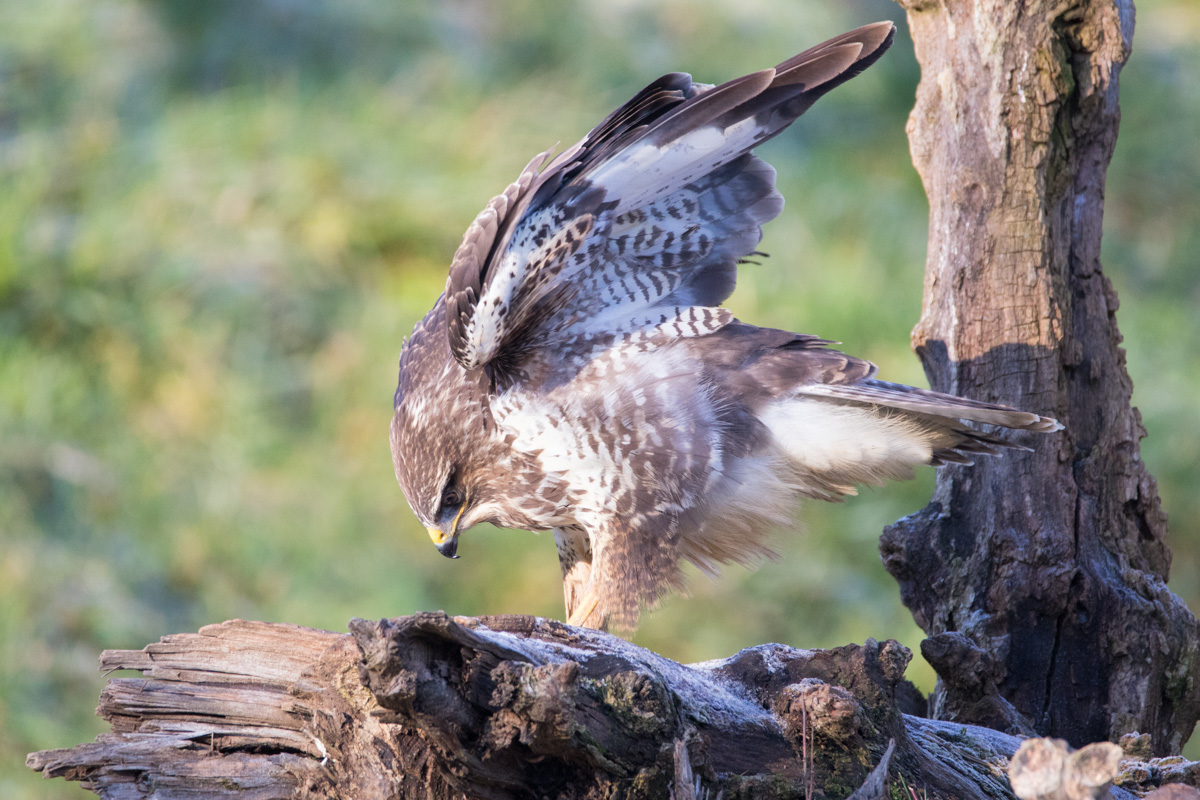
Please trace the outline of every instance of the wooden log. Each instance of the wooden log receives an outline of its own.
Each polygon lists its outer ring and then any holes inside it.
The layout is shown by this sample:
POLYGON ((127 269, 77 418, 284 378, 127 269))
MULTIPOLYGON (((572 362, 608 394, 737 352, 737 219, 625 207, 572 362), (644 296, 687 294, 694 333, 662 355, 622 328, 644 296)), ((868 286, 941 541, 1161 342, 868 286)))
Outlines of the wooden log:
POLYGON ((1012 798, 1005 770, 1021 739, 989 729, 929 720, 904 713, 906 649, 892 641, 818 651, 763 644, 720 661, 684 666, 608 634, 532 617, 451 618, 439 612, 389 620, 352 622, 350 635, 288 625, 233 621, 166 638, 139 651, 106 651, 100 660, 104 670, 141 670, 141 677, 113 677, 102 693, 99 712, 114 728, 91 744, 31 754, 27 765, 48 776, 76 780, 104 798, 456 798, 704 798, 873 797, 910 787, 927 798, 1012 798))
POLYGON ((30 755, 28 764, 48 776, 80 781, 103 797, 123 800, 157 795, 176 798, 231 797, 262 799, 286 797, 321 770, 322 747, 307 729, 314 711, 295 693, 306 670, 346 637, 296 626, 234 621, 205 627, 197 634, 170 635, 140 651, 105 651, 101 657, 101 670, 139 669, 144 677, 110 679, 101 695, 98 713, 111 724, 113 732, 102 735, 93 743, 30 755))

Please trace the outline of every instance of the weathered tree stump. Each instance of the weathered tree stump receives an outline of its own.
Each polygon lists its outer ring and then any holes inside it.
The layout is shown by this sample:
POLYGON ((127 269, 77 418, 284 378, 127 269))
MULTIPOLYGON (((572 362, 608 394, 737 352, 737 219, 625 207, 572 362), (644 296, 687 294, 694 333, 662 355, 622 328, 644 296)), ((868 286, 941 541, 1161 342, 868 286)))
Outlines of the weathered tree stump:
POLYGON ((139 651, 106 651, 101 668, 141 670, 144 677, 110 679, 98 711, 114 728, 89 745, 32 754, 27 764, 47 776, 79 781, 105 798, 517 798, 703 798, 848 797, 878 797, 885 788, 909 786, 928 798, 1012 798, 1005 771, 1021 740, 989 729, 927 720, 902 712, 908 650, 891 641, 817 652, 764 644, 720 661, 684 666, 604 633, 531 617, 451 618, 439 612, 376 622, 354 621, 348 636, 279 624, 233 621, 166 638, 139 651))
POLYGON ((1135 731, 1150 735, 1154 754, 1178 753, 1200 716, 1200 627, 1183 602, 1165 587, 1171 557, 1155 483, 1139 456, 1139 439, 1146 434, 1134 408, 1116 321, 1117 297, 1099 261, 1105 177, 1119 125, 1118 76, 1132 46, 1134 9, 1131 0, 1011 3, 1006 0, 902 0, 923 74, 908 128, 913 158, 931 203, 923 313, 912 338, 934 389, 1053 415, 1067 426, 1063 434, 1036 443, 1037 450, 940 470, 931 505, 886 530, 880 550, 918 624, 931 636, 921 650, 941 677, 932 710, 938 717, 1058 736, 1077 746, 1135 731))

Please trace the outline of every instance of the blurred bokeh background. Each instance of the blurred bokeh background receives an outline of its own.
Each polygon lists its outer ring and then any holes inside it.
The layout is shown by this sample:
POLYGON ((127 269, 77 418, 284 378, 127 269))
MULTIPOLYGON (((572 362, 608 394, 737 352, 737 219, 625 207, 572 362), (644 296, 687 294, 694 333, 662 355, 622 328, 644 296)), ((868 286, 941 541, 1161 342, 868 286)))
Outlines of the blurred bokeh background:
MULTIPOLYGON (((386 436, 399 346, 440 291, 450 256, 471 218, 537 151, 574 140, 647 81, 674 69, 716 82, 771 64, 842 30, 885 17, 902 24, 896 47, 878 66, 827 98, 763 153, 777 167, 788 207, 763 240, 771 259, 745 268, 730 307, 748 321, 823 335, 880 364, 886 378, 926 385, 908 335, 919 314, 928 209, 903 134, 919 74, 899 7, 884 1, 748 0, 401 1, 347 0, 0 0, 0 797, 79 797, 81 789, 24 771, 25 753, 89 740, 105 727, 92 713, 101 686, 96 655, 237 616, 343 630, 349 618, 393 616, 438 608, 454 613, 561 613, 560 579, 551 536, 480 529, 464 537, 458 562, 440 558, 410 514, 393 478, 386 436)), ((1200 7, 1192 0, 1141 1, 1134 55, 1122 78, 1123 126, 1107 189, 1105 265, 1123 300, 1119 318, 1148 435, 1142 448, 1172 519, 1173 589, 1200 609, 1200 363, 1200 7)), ((648 616, 635 641, 682 661, 715 658, 767 640, 814 648, 892 636, 915 650, 921 638, 875 550, 882 526, 923 506, 933 482, 928 470, 916 481, 871 491, 841 506, 806 505, 801 532, 778 536, 781 558, 754 573, 731 567, 719 583, 696 575, 692 595, 648 616)), ((909 673, 927 690, 933 675, 918 657, 909 673)))

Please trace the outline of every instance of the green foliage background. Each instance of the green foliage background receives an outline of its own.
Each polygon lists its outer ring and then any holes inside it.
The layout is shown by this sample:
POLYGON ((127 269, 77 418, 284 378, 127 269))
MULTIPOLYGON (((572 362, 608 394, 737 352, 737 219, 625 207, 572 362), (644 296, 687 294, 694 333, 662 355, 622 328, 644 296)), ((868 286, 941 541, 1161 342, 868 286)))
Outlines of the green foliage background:
MULTIPOLYGON (((158 637, 234 617, 285 621, 338 630, 352 617, 382 617, 440 608, 455 613, 561 613, 559 574, 551 537, 480 529, 465 537, 456 563, 437 556, 394 484, 386 438, 399 344, 440 291, 449 257, 473 215, 540 149, 574 140, 646 81, 677 68, 714 82, 769 65, 846 28, 884 17, 902 23, 898 44, 880 65, 825 100, 764 153, 778 168, 788 207, 765 235, 766 264, 746 267, 730 307, 748 321, 838 338, 850 352, 876 360, 889 379, 924 384, 907 336, 919 314, 927 209, 903 131, 919 74, 898 7, 886 2, 641 0, 378 2, 367 0, 0 0, 0 797, 80 797, 82 790, 24 771, 24 753, 88 740, 105 727, 91 713, 102 682, 95 659, 104 648, 138 648, 158 637)), ((1134 55, 1122 78, 1123 130, 1108 184, 1105 265, 1124 302, 1119 318, 1149 437, 1142 447, 1172 518, 1173 588, 1200 609, 1200 501, 1195 490, 1200 452, 1200 267, 1200 9, 1190 0, 1144 0, 1134 55)), ((674 600, 648 618, 636 641, 682 661, 714 658, 769 639, 812 648, 893 636, 915 649, 921 638, 875 552, 880 528, 925 503, 932 475, 835 506, 807 505, 801 532, 779 535, 780 560, 752 573, 731 568, 720 583, 696 576, 691 600, 674 600)), ((919 659, 910 672, 927 689, 933 677, 919 659)))

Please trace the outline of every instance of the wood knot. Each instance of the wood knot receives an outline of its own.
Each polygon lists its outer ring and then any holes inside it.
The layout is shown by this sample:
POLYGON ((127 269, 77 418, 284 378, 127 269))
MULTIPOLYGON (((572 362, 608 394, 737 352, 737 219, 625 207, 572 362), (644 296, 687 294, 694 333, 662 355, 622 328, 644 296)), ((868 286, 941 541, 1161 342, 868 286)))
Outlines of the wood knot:
POLYGON ((815 737, 842 743, 865 737, 871 727, 863 708, 852 692, 815 678, 807 678, 785 688, 777 699, 775 711, 783 725, 785 735, 798 749, 806 737, 811 741, 815 737))
POLYGON ((956 690, 976 694, 995 694, 995 663, 990 653, 977 646, 962 634, 956 631, 946 631, 929 637, 920 643, 921 653, 942 679, 956 690))
POLYGON ((496 683, 488 703, 493 709, 482 738, 492 752, 507 748, 517 741, 539 753, 556 753, 568 749, 575 732, 574 717, 577 703, 576 692, 579 673, 578 664, 574 662, 533 666, 529 664, 505 661, 492 670, 489 677, 496 683))

